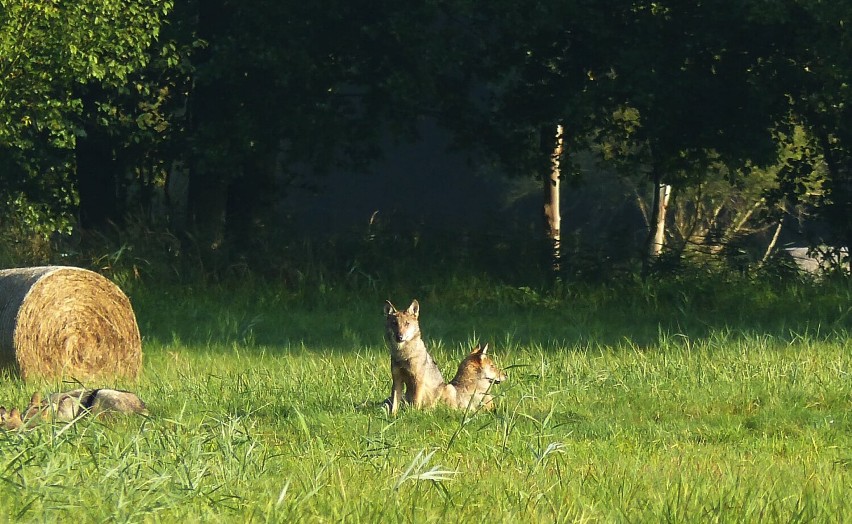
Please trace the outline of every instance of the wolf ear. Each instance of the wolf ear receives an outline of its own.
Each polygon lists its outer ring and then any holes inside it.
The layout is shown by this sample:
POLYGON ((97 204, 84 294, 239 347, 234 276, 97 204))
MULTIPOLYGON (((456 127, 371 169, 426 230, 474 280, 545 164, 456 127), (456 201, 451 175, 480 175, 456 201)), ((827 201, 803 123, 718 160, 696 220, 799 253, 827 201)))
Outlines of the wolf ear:
POLYGON ((418 318, 419 314, 419 303, 415 298, 407 309, 407 313, 411 314, 418 318))
POLYGON ((488 344, 486 343, 482 348, 480 352, 483 356, 484 355, 487 353, 488 348, 488 344))
POLYGON ((393 305, 389 300, 386 300, 383 309, 386 316, 393 314, 397 312, 396 308, 393 305))
POLYGON ((487 349, 487 344, 484 349, 479 343, 471 350, 471 355, 479 356, 483 354, 484 354, 487 349))

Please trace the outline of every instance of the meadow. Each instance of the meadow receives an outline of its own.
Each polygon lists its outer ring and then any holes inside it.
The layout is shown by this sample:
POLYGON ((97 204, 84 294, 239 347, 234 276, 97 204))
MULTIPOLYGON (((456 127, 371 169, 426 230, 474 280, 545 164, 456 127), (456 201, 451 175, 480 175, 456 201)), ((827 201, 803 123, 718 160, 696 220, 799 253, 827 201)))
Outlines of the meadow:
MULTIPOLYGON (((308 291, 255 282, 207 285, 125 285, 138 317, 144 345, 144 374, 137 384, 87 384, 131 387, 149 404, 150 416, 45 424, 27 433, 0 432, 0 519, 7 521, 142 522, 426 522, 452 520, 511 522, 845 522, 852 520, 852 355, 852 290, 848 282, 797 283, 700 280, 656 285, 636 280, 623 285, 563 286, 547 291, 492 282, 483 276, 435 285, 389 286, 324 284, 308 291), (510 380, 496 387, 497 407, 493 412, 407 411, 392 419, 377 405, 390 391, 389 363, 383 341, 382 303, 387 297, 403 307, 414 297, 420 300, 423 334, 447 380, 475 341, 487 341, 510 380)), ((0 385, 0 404, 24 405, 34 389, 57 390, 72 384, 28 383, 7 374, 0 385)))

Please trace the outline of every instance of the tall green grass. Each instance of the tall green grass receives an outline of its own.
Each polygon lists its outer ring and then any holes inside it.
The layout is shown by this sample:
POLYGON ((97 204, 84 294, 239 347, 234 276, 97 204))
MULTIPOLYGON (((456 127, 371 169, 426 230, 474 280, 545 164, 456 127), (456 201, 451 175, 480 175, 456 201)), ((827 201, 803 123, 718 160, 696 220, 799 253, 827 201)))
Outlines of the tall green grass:
MULTIPOLYGON (((194 288, 127 286, 144 335, 144 377, 134 387, 149 405, 151 416, 47 424, 27 433, 0 433, 0 519, 22 521, 153 522, 432 521, 748 522, 849 521, 852 515, 848 498, 852 477, 852 349, 848 286, 682 282, 656 286, 637 281, 598 287, 564 286, 553 291, 497 283, 471 276, 438 285, 415 280, 409 287, 354 282, 295 289, 254 282, 194 288), (413 297, 420 299, 424 337, 447 377, 476 340, 489 341, 510 379, 498 387, 497 409, 490 413, 404 411, 393 419, 375 405, 389 394, 389 364, 382 340, 381 302, 388 297, 403 306, 413 297)), ((32 389, 59 389, 62 383, 25 384, 9 376, 0 385, 0 404, 24 405, 32 389)))

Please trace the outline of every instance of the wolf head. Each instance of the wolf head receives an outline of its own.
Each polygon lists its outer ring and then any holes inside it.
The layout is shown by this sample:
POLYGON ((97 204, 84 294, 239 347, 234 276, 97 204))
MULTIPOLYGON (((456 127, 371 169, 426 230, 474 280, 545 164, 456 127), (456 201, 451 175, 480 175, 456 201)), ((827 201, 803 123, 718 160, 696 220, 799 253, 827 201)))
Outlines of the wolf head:
POLYGON ((486 385, 495 384, 499 384, 507 379, 505 372, 498 367, 487 353, 488 347, 488 343, 483 346, 477 345, 466 359, 471 367, 477 371, 478 380, 486 385))
POLYGON ((488 344, 483 346, 477 345, 465 359, 460 364, 456 376, 451 383, 470 392, 484 392, 490 389, 493 384, 499 384, 507 379, 506 373, 498 367, 487 353, 488 349, 488 344))
POLYGON ((419 315, 419 304, 417 300, 413 300, 410 306, 404 311, 398 311, 390 301, 386 301, 384 308, 384 312, 386 316, 386 336, 389 341, 396 344, 402 344, 420 336, 419 315))

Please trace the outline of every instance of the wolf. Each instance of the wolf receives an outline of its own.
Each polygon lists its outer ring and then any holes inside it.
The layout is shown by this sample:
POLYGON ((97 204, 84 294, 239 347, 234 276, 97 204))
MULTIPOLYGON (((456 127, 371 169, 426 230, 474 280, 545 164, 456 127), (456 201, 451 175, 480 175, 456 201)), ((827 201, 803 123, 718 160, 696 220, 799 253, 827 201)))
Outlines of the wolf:
POLYGON ((470 354, 462 360, 455 376, 449 383, 441 386, 439 399, 442 403, 454 409, 480 409, 490 410, 494 408, 493 397, 490 393, 491 387, 508 379, 505 372, 499 369, 487 353, 488 343, 481 347, 478 343, 470 354))
POLYGON ((429 353, 422 339, 419 321, 419 303, 415 298, 406 310, 400 311, 389 301, 385 301, 384 312, 386 319, 385 339, 389 349, 392 379, 392 388, 390 396, 384 403, 390 414, 395 415, 401 403, 404 389, 405 402, 417 409, 431 407, 436 403, 444 380, 439 368, 429 353))
POLYGON ((44 401, 39 393, 35 392, 32 396, 23 418, 24 423, 29 425, 31 421, 45 420, 71 421, 86 414, 98 415, 110 413, 131 413, 147 415, 148 409, 144 402, 134 393, 128 391, 104 388, 96 389, 87 389, 82 388, 69 391, 50 394, 44 401))

